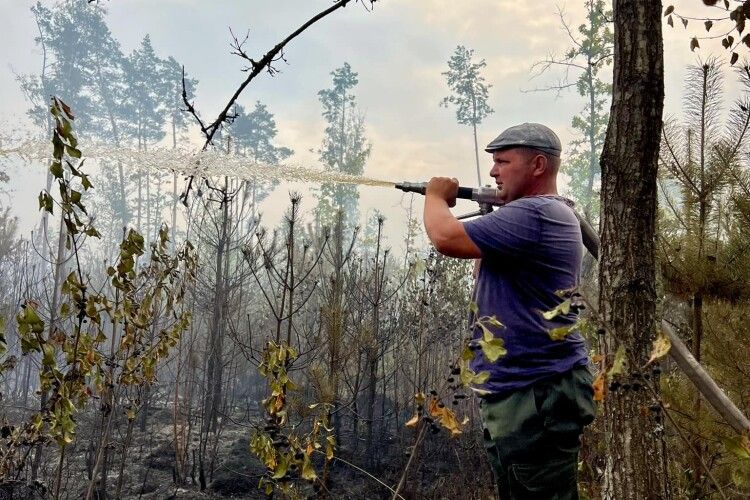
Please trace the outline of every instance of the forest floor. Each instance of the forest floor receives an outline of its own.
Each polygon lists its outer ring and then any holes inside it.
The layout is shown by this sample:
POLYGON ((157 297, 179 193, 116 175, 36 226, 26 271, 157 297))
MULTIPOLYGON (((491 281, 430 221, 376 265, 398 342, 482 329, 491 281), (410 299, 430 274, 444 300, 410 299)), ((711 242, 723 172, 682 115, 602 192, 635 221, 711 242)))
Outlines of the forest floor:
MULTIPOLYGON (((260 416, 249 416, 245 412, 235 415, 223 425, 217 443, 213 472, 208 474, 206 490, 200 491, 197 464, 189 463, 187 477, 181 486, 174 485, 174 445, 171 410, 160 408, 149 414, 148 431, 144 433, 134 429, 132 442, 123 470, 122 499, 207 499, 228 498, 269 499, 257 486, 266 469, 250 452, 249 441, 253 431, 252 423, 260 421, 260 416)), ((469 433, 459 440, 451 440, 444 432, 427 437, 409 473, 409 480, 401 492, 404 499, 494 499, 489 470, 484 462, 484 452, 477 444, 476 437, 469 433)), ((393 493, 377 481, 393 486, 397 484, 408 458, 405 452, 410 443, 380 443, 380 464, 372 474, 377 480, 345 462, 360 464, 364 461, 354 456, 351 450, 339 449, 336 454, 343 460, 334 460, 331 470, 330 499, 389 499, 393 493)), ((62 498, 80 498, 84 496, 88 483, 84 449, 71 449, 67 456, 76 473, 64 481, 62 498)), ((119 478, 120 456, 114 452, 107 487, 108 495, 113 498, 119 478)), ((194 429, 190 449, 198 450, 198 437, 194 429)), ((48 460, 48 468, 57 461, 50 453, 48 460)))

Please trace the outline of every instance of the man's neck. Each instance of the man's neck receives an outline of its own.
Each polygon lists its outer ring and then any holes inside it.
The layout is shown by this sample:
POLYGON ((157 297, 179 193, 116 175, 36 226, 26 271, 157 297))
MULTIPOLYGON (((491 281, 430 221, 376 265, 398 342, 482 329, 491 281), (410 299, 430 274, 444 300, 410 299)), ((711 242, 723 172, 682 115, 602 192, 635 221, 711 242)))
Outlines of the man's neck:
POLYGON ((534 186, 526 192, 524 196, 545 196, 543 195, 552 196, 557 196, 558 192, 555 184, 541 184, 534 186))

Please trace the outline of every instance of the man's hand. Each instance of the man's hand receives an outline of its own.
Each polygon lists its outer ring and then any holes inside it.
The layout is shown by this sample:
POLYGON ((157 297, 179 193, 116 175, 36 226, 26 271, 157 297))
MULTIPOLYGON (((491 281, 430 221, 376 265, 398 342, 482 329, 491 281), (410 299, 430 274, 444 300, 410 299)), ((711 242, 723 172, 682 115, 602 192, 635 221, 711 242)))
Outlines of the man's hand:
POLYGON ((459 184, 456 178, 433 177, 426 186, 425 195, 424 224, 428 237, 437 250, 446 256, 462 258, 481 258, 481 251, 468 236, 462 223, 455 218, 448 207, 455 207, 459 184))
POLYGON ((437 177, 431 178, 426 187, 425 196, 428 197, 435 197, 444 200, 452 209, 456 204, 456 200, 459 184, 457 178, 437 177))

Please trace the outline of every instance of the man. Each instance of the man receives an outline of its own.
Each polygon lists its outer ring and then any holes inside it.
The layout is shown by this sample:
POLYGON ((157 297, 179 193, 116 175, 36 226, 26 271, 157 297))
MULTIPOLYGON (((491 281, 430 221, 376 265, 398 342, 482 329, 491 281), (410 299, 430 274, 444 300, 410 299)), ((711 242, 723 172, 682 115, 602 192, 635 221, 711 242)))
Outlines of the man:
POLYGON ((484 216, 466 223, 459 222, 448 209, 456 204, 457 179, 432 178, 426 188, 424 223, 429 238, 438 251, 448 256, 481 260, 474 300, 478 307, 478 316, 495 316, 504 326, 493 330, 495 336, 503 339, 507 353, 493 364, 486 360, 479 348, 471 367, 477 373, 487 371, 491 376, 479 389, 485 441, 501 499, 578 499, 576 479, 577 459, 582 428, 593 420, 595 411, 586 346, 579 333, 573 332, 561 340, 551 340, 548 330, 575 323, 576 313, 561 314, 548 321, 541 315, 563 301, 557 292, 569 290, 577 285, 582 253, 580 225, 567 201, 557 195, 556 178, 560 164, 561 144, 554 132, 541 124, 526 123, 507 129, 487 146, 486 151, 492 154, 493 164, 490 174, 495 180, 503 206, 484 216))

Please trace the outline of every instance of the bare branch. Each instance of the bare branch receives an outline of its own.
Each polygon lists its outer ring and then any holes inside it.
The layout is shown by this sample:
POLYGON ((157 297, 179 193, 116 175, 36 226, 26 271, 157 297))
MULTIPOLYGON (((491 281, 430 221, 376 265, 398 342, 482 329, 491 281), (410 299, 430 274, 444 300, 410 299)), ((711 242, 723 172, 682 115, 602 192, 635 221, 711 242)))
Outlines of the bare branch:
MULTIPOLYGON (((281 60, 285 61, 283 53, 284 47, 311 26, 325 17, 349 4, 353 0, 339 0, 330 7, 315 15, 267 52, 262 58, 257 61, 249 57, 243 48, 245 41, 240 42, 232 32, 232 43, 233 53, 250 62, 250 67, 246 69, 249 73, 230 98, 225 106, 214 121, 207 125, 200 119, 192 103, 188 103, 183 71, 183 100, 187 107, 188 112, 196 119, 205 137, 205 141, 202 150, 206 151, 213 142, 213 138, 225 122, 231 121, 232 117, 230 110, 247 86, 265 69, 272 75, 277 71, 272 66, 274 62, 281 60)), ((187 198, 192 186, 194 175, 190 175, 188 185, 184 193, 180 197, 183 203, 187 205, 187 198)), ((371 5, 377 0, 370 0, 371 5)))
POLYGON ((570 27, 568 23, 564 17, 564 13, 561 7, 557 4, 557 11, 562 25, 569 38, 573 44, 579 48, 582 48, 582 44, 578 41, 572 32, 570 27))

